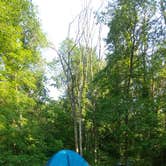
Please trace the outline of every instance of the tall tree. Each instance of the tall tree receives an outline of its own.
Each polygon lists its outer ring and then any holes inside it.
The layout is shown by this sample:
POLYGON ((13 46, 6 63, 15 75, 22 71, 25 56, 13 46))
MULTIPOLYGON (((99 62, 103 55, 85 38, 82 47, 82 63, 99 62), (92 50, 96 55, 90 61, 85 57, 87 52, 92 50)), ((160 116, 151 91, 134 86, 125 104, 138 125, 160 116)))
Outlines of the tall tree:
POLYGON ((34 7, 31 1, 27 0, 10 0, 8 1, 0 0, 0 70, 0 122, 0 136, 1 134, 0 143, 1 154, 0 161, 0 165, 21 165, 24 163, 28 165, 27 155, 31 150, 33 155, 29 155, 29 160, 33 160, 37 165, 38 161, 35 158, 33 150, 36 148, 37 142, 34 137, 35 137, 33 132, 37 129, 32 115, 34 115, 38 112, 34 109, 36 108, 37 94, 38 93, 37 86, 38 83, 42 84, 41 78, 43 74, 42 60, 40 56, 40 48, 46 45, 46 40, 44 34, 42 33, 34 7))
POLYGON ((101 51, 99 51, 99 58, 97 58, 95 49, 98 49, 98 44, 100 44, 100 41, 94 42, 98 36, 94 35, 97 28, 101 31, 100 27, 96 26, 93 11, 89 6, 89 3, 85 2, 85 6, 84 6, 82 11, 73 20, 69 25, 68 30, 68 36, 66 40, 62 44, 60 49, 58 51, 54 46, 53 48, 59 56, 59 60, 61 64, 63 71, 63 75, 65 79, 65 82, 67 95, 70 101, 74 125, 75 148, 77 152, 79 152, 82 156, 83 152, 83 132, 82 134, 83 128, 83 120, 86 114, 86 106, 87 100, 88 87, 93 78, 94 74, 97 70, 98 66, 94 67, 101 58, 101 51), (76 31, 72 37, 73 27, 77 25, 76 31))
MULTIPOLYGON (((157 70, 165 70, 165 58, 160 59, 154 55, 160 50, 165 50, 162 46, 165 40, 165 31, 163 19, 160 14, 158 6, 160 6, 160 1, 143 1, 121 0, 116 1, 110 1, 104 17, 110 30, 107 37, 108 54, 107 55, 107 67, 97 75, 95 83, 96 87, 95 89, 99 92, 97 95, 97 109, 96 116, 106 115, 98 121, 100 131, 102 131, 100 138, 103 142, 107 141, 106 145, 101 143, 100 147, 101 153, 110 154, 113 158, 111 162, 107 157, 105 163, 106 164, 112 163, 113 164, 119 162, 128 165, 130 161, 135 165, 156 165, 155 161, 155 156, 160 150, 159 149, 154 146, 158 146, 161 138, 158 133, 161 128, 160 119, 158 116, 158 112, 159 108, 155 106, 160 104, 156 102, 156 96, 160 101, 162 98, 158 92, 154 97, 154 81, 158 84, 154 79, 154 74, 151 70, 155 71, 155 65, 157 70), (158 62, 163 63, 158 66, 158 62)), ((162 87, 160 93, 165 94, 164 87, 162 87)), ((163 57, 165 53, 163 51, 160 55, 163 57)), ((156 78, 159 79, 159 74, 156 78)), ((163 85, 163 81, 160 80, 162 84, 163 85)))

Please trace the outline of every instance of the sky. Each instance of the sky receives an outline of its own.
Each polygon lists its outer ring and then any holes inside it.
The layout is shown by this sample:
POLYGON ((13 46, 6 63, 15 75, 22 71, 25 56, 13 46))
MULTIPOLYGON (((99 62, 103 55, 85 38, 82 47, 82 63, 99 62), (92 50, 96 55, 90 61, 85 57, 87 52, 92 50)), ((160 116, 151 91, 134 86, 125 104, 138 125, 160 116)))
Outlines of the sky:
MULTIPOLYGON (((59 44, 66 38, 69 24, 77 14, 81 11, 83 4, 83 2, 86 0, 33 0, 34 3, 37 7, 38 13, 42 27, 43 30, 46 34, 48 38, 48 40, 58 47, 59 44)), ((98 7, 106 0, 91 0, 91 3, 94 8, 94 9, 98 9, 98 7)), ((47 59, 49 60, 50 59, 51 60, 55 53, 53 51, 51 54, 49 49, 49 54, 51 55, 47 55, 47 59)))
MULTIPOLYGON (((37 7, 38 14, 41 24, 42 28, 48 39, 48 40, 52 43, 58 48, 60 43, 67 37, 68 27, 69 23, 75 18, 75 16, 79 14, 85 1, 89 1, 87 0, 32 0, 33 2, 37 7)), ((53 50, 49 49, 45 49, 42 53, 44 58, 49 62, 56 56, 56 54, 53 50)), ((97 10, 106 0, 91 0, 91 6, 95 9, 97 10)), ((54 98, 56 100, 61 93, 61 92, 55 88, 52 88, 48 86, 50 91, 50 96, 54 98)))

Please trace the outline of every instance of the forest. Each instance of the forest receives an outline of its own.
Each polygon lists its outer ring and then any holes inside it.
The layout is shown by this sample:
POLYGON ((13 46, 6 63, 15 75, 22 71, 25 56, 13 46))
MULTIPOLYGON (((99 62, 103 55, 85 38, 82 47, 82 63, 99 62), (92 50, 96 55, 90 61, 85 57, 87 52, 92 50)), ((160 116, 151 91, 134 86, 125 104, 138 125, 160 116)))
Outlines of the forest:
POLYGON ((86 159, 91 166, 166 166, 166 0, 109 0, 106 6, 99 11, 92 11, 88 4, 71 23, 68 28, 68 35, 58 48, 52 43, 47 38, 41 27, 40 21, 36 7, 31 0, 0 0, 0 166, 44 166, 52 155, 62 149, 70 149, 76 151, 86 159), (50 78, 52 81, 52 86, 58 89, 63 89, 63 93, 56 101, 49 96, 48 83, 50 78), (53 50, 57 56, 51 62, 47 63, 42 56, 42 49, 49 48, 53 50), (108 33, 104 39, 101 32, 104 25, 108 28, 108 33), (73 35, 72 28, 76 25, 77 30, 73 35), (104 48, 102 48, 102 42, 104 42, 104 48))

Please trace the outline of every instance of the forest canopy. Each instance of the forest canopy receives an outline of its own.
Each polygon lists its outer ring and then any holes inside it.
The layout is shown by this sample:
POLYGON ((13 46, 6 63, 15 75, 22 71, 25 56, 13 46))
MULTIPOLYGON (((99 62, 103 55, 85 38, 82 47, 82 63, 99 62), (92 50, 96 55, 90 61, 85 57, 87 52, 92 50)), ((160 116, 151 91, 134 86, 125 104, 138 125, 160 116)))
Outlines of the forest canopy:
POLYGON ((166 0, 108 0, 108 3, 102 11, 92 11, 87 5, 73 21, 77 26, 77 30, 74 36, 70 37, 71 25, 68 26, 69 31, 67 36, 58 48, 49 42, 41 27, 36 8, 31 0, 0 0, 0 165, 7 166, 38 166, 45 165, 50 157, 59 150, 64 149, 69 149, 74 150, 83 156, 91 166, 166 166, 166 0), (63 88, 64 92, 62 96, 57 100, 53 100, 49 95, 47 70, 50 70, 52 86, 59 88, 63 88), (52 62, 46 63, 41 55, 43 47, 55 50, 56 57, 52 62), (107 26, 108 32, 106 37, 101 36, 101 26, 107 26), (102 53, 101 43, 105 41, 105 47, 106 51, 102 53), (93 41, 97 41, 95 47, 93 41))

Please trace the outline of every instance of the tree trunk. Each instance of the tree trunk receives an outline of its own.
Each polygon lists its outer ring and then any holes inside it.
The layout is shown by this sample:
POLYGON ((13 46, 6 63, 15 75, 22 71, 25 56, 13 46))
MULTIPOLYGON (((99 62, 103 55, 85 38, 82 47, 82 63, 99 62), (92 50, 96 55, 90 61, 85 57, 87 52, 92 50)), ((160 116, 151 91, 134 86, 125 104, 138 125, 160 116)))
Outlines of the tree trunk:
POLYGON ((79 149, 78 138, 78 133, 77 122, 76 109, 76 105, 74 97, 73 87, 70 92, 69 90, 69 96, 71 104, 72 114, 72 116, 74 124, 74 136, 75 146, 75 150, 78 154, 79 153, 79 149))
POLYGON ((82 119, 80 117, 79 124, 79 143, 80 155, 82 156, 83 155, 82 142, 82 119))
POLYGON ((74 131, 75 145, 75 150, 78 154, 79 152, 78 140, 78 136, 77 123, 75 117, 74 119, 74 131))

